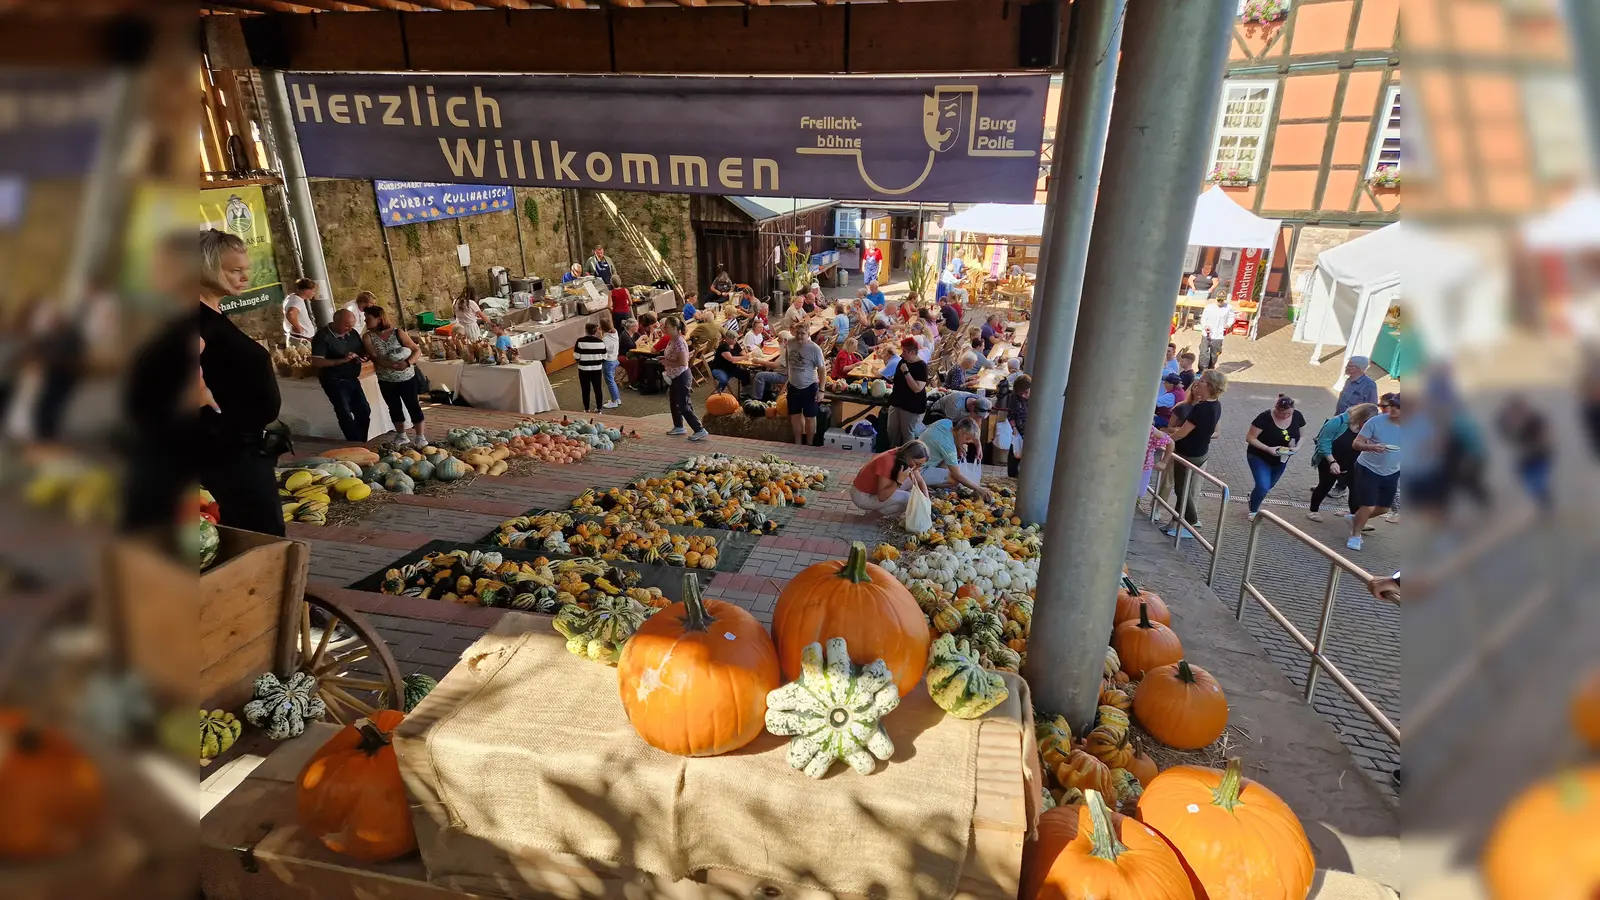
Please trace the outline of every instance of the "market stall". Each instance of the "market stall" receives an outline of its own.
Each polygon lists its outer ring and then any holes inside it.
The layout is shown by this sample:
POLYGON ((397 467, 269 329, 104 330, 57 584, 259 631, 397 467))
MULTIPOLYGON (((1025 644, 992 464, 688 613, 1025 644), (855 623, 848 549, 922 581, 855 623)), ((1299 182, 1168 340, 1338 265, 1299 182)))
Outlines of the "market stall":
POLYGON ((1590 342, 1600 340, 1600 194, 1590 187, 1578 191, 1561 206, 1525 223, 1521 232, 1522 244, 1536 265, 1535 276, 1542 289, 1546 313, 1553 327, 1590 342))
MULTIPOLYGON (((1238 253, 1224 256, 1224 264, 1216 273, 1229 287, 1229 302, 1252 340, 1257 337, 1259 325, 1258 289, 1269 271, 1271 253, 1278 239, 1282 222, 1257 216, 1242 207, 1219 187, 1214 186, 1201 195, 1197 203, 1188 242, 1191 248, 1220 248, 1238 253), (1230 262, 1232 271, 1224 271, 1230 262)), ((1179 295, 1176 305, 1182 318, 1196 314, 1209 302, 1206 298, 1179 295)))
POLYGON ((1045 211, 1045 205, 984 203, 945 218, 941 228, 956 244, 979 247, 979 258, 973 259, 968 253, 966 278, 973 304, 987 299, 1014 309, 1025 309, 1031 306, 1033 295, 1033 277, 1037 270, 1045 211), (1011 273, 1014 266, 1020 268, 1023 274, 1014 277, 1011 273))
MULTIPOLYGON (((281 404, 279 418, 298 436, 339 439, 343 437, 331 404, 317 377, 280 377, 278 381, 281 404)), ((363 393, 371 409, 368 432, 365 439, 371 440, 394 430, 387 406, 380 393, 376 377, 369 364, 364 366, 361 381, 363 393)))
POLYGON ((526 361, 502 365, 471 364, 457 358, 453 360, 423 360, 417 364, 435 389, 449 389, 474 407, 533 414, 560 408, 542 364, 536 361, 526 361))

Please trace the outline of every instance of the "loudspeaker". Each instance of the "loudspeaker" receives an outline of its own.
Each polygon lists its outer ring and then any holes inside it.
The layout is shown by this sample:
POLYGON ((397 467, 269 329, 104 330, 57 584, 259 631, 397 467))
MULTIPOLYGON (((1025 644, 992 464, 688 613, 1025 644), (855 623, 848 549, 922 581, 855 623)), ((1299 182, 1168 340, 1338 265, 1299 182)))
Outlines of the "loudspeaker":
POLYGON ((261 69, 280 69, 289 67, 293 58, 292 45, 293 38, 287 22, 287 15, 265 15, 244 18, 240 23, 251 61, 261 69))
POLYGON ((1056 45, 1059 28, 1058 21, 1059 3, 1055 0, 1040 0, 1019 6, 1018 25, 1019 30, 1018 53, 1018 66, 1025 68, 1049 68, 1058 65, 1056 45))

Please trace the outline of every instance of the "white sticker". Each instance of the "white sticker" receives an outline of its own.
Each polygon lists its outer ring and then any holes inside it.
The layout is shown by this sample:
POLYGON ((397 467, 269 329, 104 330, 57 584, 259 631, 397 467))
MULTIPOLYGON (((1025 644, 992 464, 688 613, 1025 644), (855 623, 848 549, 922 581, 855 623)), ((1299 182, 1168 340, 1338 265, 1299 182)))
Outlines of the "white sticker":
POLYGON ((727 640, 732 641, 736 639, 735 635, 733 633, 725 632, 723 637, 727 640))
POLYGON ((1196 814, 1200 811, 1200 807, 1195 804, 1189 804, 1186 808, 1187 812, 1191 814, 1196 814))

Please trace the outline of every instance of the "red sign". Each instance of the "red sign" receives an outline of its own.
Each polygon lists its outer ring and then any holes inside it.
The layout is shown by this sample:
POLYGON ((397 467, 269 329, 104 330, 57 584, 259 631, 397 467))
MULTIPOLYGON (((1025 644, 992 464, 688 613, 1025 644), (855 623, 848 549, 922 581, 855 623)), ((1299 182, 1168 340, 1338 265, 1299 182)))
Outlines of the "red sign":
POLYGON ((1253 299, 1255 284, 1262 257, 1262 250, 1255 248, 1243 250, 1238 262, 1233 284, 1232 301, 1236 305, 1243 301, 1253 299))

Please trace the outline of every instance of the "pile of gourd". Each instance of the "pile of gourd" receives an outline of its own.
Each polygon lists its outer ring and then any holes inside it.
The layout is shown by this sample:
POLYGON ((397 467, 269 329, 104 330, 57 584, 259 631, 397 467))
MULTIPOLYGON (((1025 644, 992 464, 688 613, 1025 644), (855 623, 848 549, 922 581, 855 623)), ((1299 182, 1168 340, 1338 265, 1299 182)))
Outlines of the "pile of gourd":
POLYGON ((484 449, 508 448, 517 457, 541 459, 548 462, 571 462, 579 460, 591 449, 611 451, 624 436, 621 430, 592 421, 570 421, 564 418, 560 423, 547 420, 526 420, 507 430, 472 427, 453 429, 446 434, 446 442, 452 449, 463 452, 484 449), (559 459, 560 454, 571 458, 559 459))
POLYGON ((825 390, 830 393, 841 394, 855 394, 865 396, 869 396, 874 399, 881 399, 888 395, 890 391, 888 383, 882 378, 874 378, 869 380, 850 381, 843 379, 829 379, 824 384, 825 390))
POLYGON ((1041 538, 1039 526, 1024 526, 1014 512, 1015 492, 1009 487, 994 488, 992 498, 986 499, 963 490, 954 495, 942 494, 932 498, 934 528, 920 535, 910 535, 905 546, 909 552, 925 547, 936 547, 958 540, 978 541, 984 540, 1001 542, 1014 558, 1028 558, 1037 556, 1041 538))
POLYGON ((378 460, 362 470, 362 474, 371 487, 393 493, 413 494, 419 485, 434 481, 446 483, 456 481, 472 473, 474 468, 442 447, 430 445, 420 448, 392 449, 378 460))
POLYGON ((805 490, 821 487, 827 480, 827 471, 816 467, 793 465, 770 453, 754 459, 716 455, 690 457, 680 468, 657 477, 637 479, 624 488, 614 488, 607 491, 589 490, 574 500, 571 507, 577 514, 659 522, 692 527, 707 527, 767 534, 775 533, 779 527, 760 506, 806 505, 805 490))
MULTIPOLYGON (((1011 539, 997 531, 980 537, 976 543, 961 538, 900 559, 884 558, 881 564, 895 575, 915 580, 929 580, 953 594, 964 587, 970 594, 986 598, 1009 592, 1032 593, 1036 588, 1038 575, 1037 532, 1036 528, 1026 534, 1032 541, 1011 539)), ((879 554, 887 556, 881 547, 879 554)))
POLYGON ((332 498, 338 496, 350 502, 358 502, 370 496, 374 489, 364 481, 362 470, 354 464, 336 460, 329 460, 307 468, 286 468, 276 470, 283 521, 324 526, 332 498))
POLYGON ((492 607, 502 607, 553 614, 570 604, 584 610, 607 597, 624 597, 655 609, 667 604, 659 589, 638 587, 640 574, 593 558, 578 558, 552 561, 541 557, 530 562, 504 559, 500 552, 456 550, 429 554, 417 563, 387 570, 380 586, 381 593, 492 607))
POLYGON ((580 553, 608 560, 627 559, 642 563, 706 569, 715 568, 718 560, 718 543, 714 536, 687 536, 674 534, 655 522, 626 520, 615 514, 598 521, 579 521, 569 514, 557 512, 515 517, 502 523, 490 540, 494 545, 516 548, 530 548, 553 554, 580 553))

